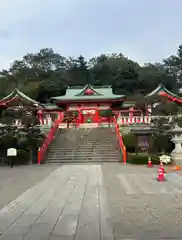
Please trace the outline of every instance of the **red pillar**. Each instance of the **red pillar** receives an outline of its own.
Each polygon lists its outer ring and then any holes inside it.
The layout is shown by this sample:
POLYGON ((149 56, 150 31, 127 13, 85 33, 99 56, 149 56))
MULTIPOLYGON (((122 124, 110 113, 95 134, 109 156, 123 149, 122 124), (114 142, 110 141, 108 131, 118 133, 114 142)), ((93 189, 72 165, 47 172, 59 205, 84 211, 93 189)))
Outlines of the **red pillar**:
POLYGON ((100 120, 99 109, 97 109, 96 112, 96 121, 98 124, 99 125, 100 124, 100 120))
POLYGON ((81 112, 80 108, 77 108, 78 115, 77 118, 77 126, 78 128, 81 122, 81 112))

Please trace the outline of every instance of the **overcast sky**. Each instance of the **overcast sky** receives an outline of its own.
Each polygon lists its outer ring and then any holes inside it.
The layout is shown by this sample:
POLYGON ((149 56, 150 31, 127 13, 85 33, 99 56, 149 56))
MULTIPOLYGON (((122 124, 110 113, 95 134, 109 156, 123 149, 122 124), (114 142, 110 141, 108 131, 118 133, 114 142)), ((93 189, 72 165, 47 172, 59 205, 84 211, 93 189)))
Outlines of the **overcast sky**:
POLYGON ((65 56, 78 56, 82 54, 88 58, 98 55, 102 53, 120 52, 142 64, 149 61, 153 62, 158 61, 167 56, 176 52, 178 45, 182 43, 182 33, 181 29, 182 23, 182 0, 5 0, 0 2, 0 68, 7 68, 13 60, 19 59, 28 52, 36 52, 45 47, 52 48, 56 51, 65 56))

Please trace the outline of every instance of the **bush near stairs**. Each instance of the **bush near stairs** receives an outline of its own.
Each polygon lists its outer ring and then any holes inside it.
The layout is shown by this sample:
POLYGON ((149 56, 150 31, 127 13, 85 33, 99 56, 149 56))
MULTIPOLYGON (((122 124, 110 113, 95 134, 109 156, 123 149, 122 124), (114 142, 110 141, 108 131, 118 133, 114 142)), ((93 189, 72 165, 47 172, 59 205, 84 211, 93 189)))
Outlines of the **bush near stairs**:
MULTIPOLYGON (((145 164, 146 165, 148 164, 148 160, 149 156, 147 153, 137 153, 139 154, 135 153, 129 153, 127 157, 127 163, 135 164, 137 165, 141 165, 145 164)), ((159 156, 153 155, 151 157, 150 155, 152 162, 152 164, 156 165, 161 163, 160 162, 159 156)))

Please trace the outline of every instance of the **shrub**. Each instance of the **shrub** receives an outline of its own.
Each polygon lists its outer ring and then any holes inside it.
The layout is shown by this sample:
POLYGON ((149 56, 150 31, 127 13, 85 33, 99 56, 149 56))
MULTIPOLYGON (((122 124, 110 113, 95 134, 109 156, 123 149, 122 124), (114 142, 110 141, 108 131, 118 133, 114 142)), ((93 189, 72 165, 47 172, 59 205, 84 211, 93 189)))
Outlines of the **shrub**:
POLYGON ((171 140, 171 137, 168 135, 158 135, 154 137, 152 141, 152 150, 153 152, 162 153, 162 152, 168 154, 172 152, 174 148, 174 144, 171 140))
POLYGON ((113 116, 113 113, 111 109, 107 110, 101 110, 100 112, 100 116, 103 117, 109 117, 113 116))
MULTIPOLYGON (((144 153, 140 153, 136 154, 128 154, 127 161, 128 163, 133 164, 140 165, 149 163, 148 162, 148 156, 149 158, 148 154, 144 153)), ((159 157, 154 155, 155 156, 151 156, 152 163, 155 164, 159 164, 160 162, 159 157)))
POLYGON ((132 153, 136 152, 135 151, 136 141, 136 136, 132 134, 128 134, 123 136, 123 140, 124 144, 126 147, 127 152, 132 153))
POLYGON ((13 158, 13 161, 15 165, 23 164, 27 164, 29 161, 29 152, 23 149, 17 149, 17 156, 11 157, 8 158, 13 158))

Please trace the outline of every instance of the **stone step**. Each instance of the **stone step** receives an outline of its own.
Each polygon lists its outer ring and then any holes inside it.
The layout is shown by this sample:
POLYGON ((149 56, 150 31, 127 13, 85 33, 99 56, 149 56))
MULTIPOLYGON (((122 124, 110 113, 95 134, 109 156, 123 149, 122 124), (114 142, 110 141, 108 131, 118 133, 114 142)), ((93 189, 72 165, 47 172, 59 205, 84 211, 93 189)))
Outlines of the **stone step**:
POLYGON ((113 158, 111 157, 117 158, 121 155, 119 154, 115 154, 111 155, 113 154, 108 155, 104 155, 103 153, 103 155, 99 155, 95 156, 93 154, 83 155, 76 155, 72 154, 68 155, 64 154, 66 155, 51 155, 53 156, 49 155, 48 158, 49 159, 57 158, 56 159, 62 158, 66 158, 64 157, 69 158, 81 158, 79 159, 84 158, 113 158))
POLYGON ((63 142, 61 141, 70 142, 75 142, 75 140, 77 140, 81 142, 96 143, 111 143, 116 142, 119 140, 117 139, 113 139, 109 141, 107 138, 104 138, 102 141, 101 139, 97 140, 93 139, 95 140, 90 139, 82 138, 84 139, 78 138, 73 138, 67 139, 63 138, 61 139, 57 139, 56 142, 63 142))
POLYGON ((69 159, 76 159, 74 158, 81 159, 88 159, 86 158, 93 159, 98 159, 96 158, 101 159, 114 158, 118 158, 120 155, 119 154, 115 155, 109 155, 111 156, 107 155, 108 156, 101 155, 93 156, 92 154, 90 155, 83 156, 68 155, 62 155, 50 156, 47 158, 48 160, 53 159, 63 159, 61 158, 66 159, 64 158, 69 159))
POLYGON ((61 139, 54 142, 57 143, 62 143, 62 142, 66 143, 70 142, 71 143, 78 143, 78 141, 82 143, 98 144, 110 144, 118 142, 118 139, 115 139, 109 142, 108 142, 106 138, 102 141, 100 140, 96 140, 98 141, 94 140, 94 141, 86 139, 80 139, 74 138, 76 139, 61 139))
POLYGON ((99 163, 110 162, 119 162, 119 161, 118 159, 114 160, 116 159, 103 159, 105 160, 101 159, 102 160, 97 159, 93 159, 89 160, 91 159, 85 160, 80 160, 82 159, 78 160, 73 160, 75 159, 71 160, 65 160, 67 159, 63 160, 65 159, 61 160, 50 160, 52 161, 47 160, 46 163, 96 163, 101 162, 99 163))
POLYGON ((121 154, 119 152, 115 153, 103 153, 105 152, 101 153, 92 152, 88 153, 67 153, 63 152, 61 153, 51 153, 53 154, 49 153, 47 156, 48 158, 55 157, 65 156, 68 157, 82 157, 91 156, 95 157, 93 156, 103 157, 118 156, 121 154))
POLYGON ((84 149, 86 150, 82 149, 78 150, 79 149, 74 149, 67 151, 64 149, 56 149, 53 151, 52 149, 49 154, 55 154, 53 153, 59 154, 57 153, 62 153, 66 152, 64 153, 72 152, 79 153, 83 153, 83 154, 96 152, 101 153, 113 153, 119 150, 116 148, 112 148, 114 149, 84 149))
POLYGON ((85 145, 83 144, 87 144, 94 145, 92 144, 99 145, 110 145, 115 144, 119 141, 108 142, 104 141, 106 142, 98 142, 94 141, 96 142, 84 141, 78 141, 80 140, 70 141, 62 140, 58 142, 56 142, 52 145, 61 145, 62 143, 67 144, 69 143, 73 145, 78 144, 80 144, 78 143, 85 145))
POLYGON ((60 150, 71 151, 75 151, 73 150, 78 151, 83 151, 81 150, 86 151, 88 150, 89 152, 92 148, 92 150, 94 149, 98 149, 96 150, 100 149, 104 151, 104 150, 108 151, 106 150, 111 150, 118 149, 119 147, 118 145, 114 145, 112 146, 103 147, 97 146, 86 146, 88 147, 84 146, 86 147, 80 146, 74 146, 71 148, 64 148, 63 146, 59 147, 55 147, 51 149, 52 152, 56 151, 60 149, 60 150))
POLYGON ((68 140, 70 141, 63 139, 62 140, 54 142, 54 144, 60 144, 64 142, 65 143, 76 144, 80 143, 87 144, 98 144, 96 145, 101 144, 114 144, 118 142, 117 140, 111 142, 103 141, 104 142, 98 141, 92 141, 82 140, 82 141, 78 139, 74 140, 68 140))
POLYGON ((78 151, 63 151, 59 152, 59 151, 54 152, 50 152, 49 151, 48 156, 51 155, 63 155, 64 153, 64 155, 68 154, 66 155, 71 154, 69 155, 74 154, 80 155, 93 154, 104 155, 108 154, 106 155, 116 154, 120 151, 119 150, 109 151, 110 152, 104 151, 98 151, 100 150, 96 151, 92 151, 92 150, 90 151, 84 151, 86 152, 78 151))
POLYGON ((98 147, 82 148, 83 147, 79 148, 66 149, 64 148, 55 148, 50 150, 51 153, 58 152, 85 152, 83 153, 90 152, 116 152, 119 148, 120 150, 119 146, 114 146, 111 148, 107 147, 109 148, 99 148, 99 145, 98 147))
POLYGON ((118 142, 118 140, 112 141, 113 142, 103 141, 89 141, 84 139, 84 140, 75 139, 73 140, 61 139, 63 140, 57 141, 53 144, 60 144, 64 142, 65 143, 78 144, 78 142, 81 143, 94 144, 98 144, 96 145, 101 144, 114 144, 118 142))
POLYGON ((106 146, 100 145, 102 146, 96 145, 87 146, 89 145, 84 145, 82 146, 74 146, 71 148, 69 148, 61 146, 52 146, 52 148, 51 148, 53 151, 59 149, 64 149, 66 151, 75 150, 73 149, 77 150, 82 149, 80 150, 84 149, 82 150, 90 149, 94 149, 92 148, 97 149, 99 149, 97 148, 102 149, 104 150, 105 148, 106 150, 109 149, 115 149, 119 146, 117 145, 113 145, 109 146, 105 145, 106 146))

